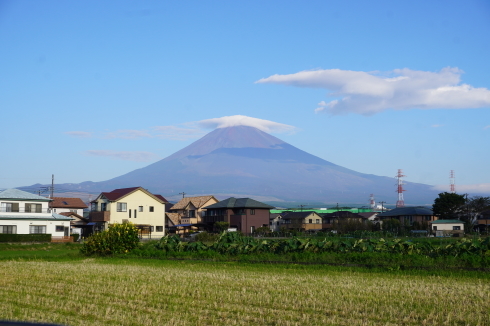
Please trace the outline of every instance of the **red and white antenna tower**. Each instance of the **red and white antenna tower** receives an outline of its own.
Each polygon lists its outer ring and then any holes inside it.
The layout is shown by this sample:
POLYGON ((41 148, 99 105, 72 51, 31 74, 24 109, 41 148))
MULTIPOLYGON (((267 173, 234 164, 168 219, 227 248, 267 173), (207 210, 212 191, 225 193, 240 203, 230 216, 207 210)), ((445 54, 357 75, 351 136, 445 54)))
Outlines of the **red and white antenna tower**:
POLYGON ((398 169, 398 173, 396 177, 398 180, 397 185, 398 199, 396 203, 396 207, 402 207, 406 206, 404 204, 403 191, 405 191, 403 188, 403 182, 402 177, 405 177, 405 175, 403 175, 402 169, 398 169))
POLYGON ((370 194, 370 208, 372 209, 376 209, 376 205, 374 197, 374 194, 370 194))
POLYGON ((450 173, 450 193, 455 193, 455 175, 454 170, 451 170, 450 173))

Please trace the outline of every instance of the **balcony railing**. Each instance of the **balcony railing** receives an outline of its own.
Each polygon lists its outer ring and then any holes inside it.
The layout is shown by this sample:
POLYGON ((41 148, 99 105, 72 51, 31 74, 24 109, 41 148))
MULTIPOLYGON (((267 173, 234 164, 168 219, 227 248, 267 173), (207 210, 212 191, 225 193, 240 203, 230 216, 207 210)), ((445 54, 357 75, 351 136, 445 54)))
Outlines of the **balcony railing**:
POLYGON ((21 208, 16 209, 8 207, 0 207, 0 213, 51 213, 51 209, 49 208, 36 209, 34 208, 29 209, 21 208))
POLYGON ((110 211, 102 211, 96 212, 98 211, 91 211, 89 215, 89 220, 92 222, 103 222, 110 221, 110 211))

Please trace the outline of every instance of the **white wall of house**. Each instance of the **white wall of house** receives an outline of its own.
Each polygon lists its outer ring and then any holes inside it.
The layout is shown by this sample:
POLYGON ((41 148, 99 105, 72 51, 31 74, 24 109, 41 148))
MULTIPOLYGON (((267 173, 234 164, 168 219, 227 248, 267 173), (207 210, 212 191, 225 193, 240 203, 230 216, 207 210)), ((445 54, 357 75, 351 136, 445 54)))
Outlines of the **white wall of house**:
POLYGON ((432 224, 431 228, 434 232, 434 230, 441 231, 453 231, 455 226, 457 227, 458 225, 460 228, 460 230, 464 230, 464 224, 462 223, 442 223, 440 224, 432 224), (434 227, 437 227, 437 229, 434 229, 434 227))
POLYGON ((60 237, 65 235, 65 228, 70 228, 70 221, 50 221, 39 219, 14 219, 16 220, 8 219, 2 219, 0 215, 0 226, 9 226, 16 225, 16 234, 31 234, 32 226, 38 226, 37 231, 41 230, 45 230, 45 234, 50 234, 55 237, 56 236, 60 236, 60 237), (60 228, 57 232, 57 225, 60 228))
POLYGON ((9 204, 18 204, 19 206, 19 212, 15 212, 18 213, 22 213, 26 212, 27 207, 26 209, 27 204, 31 204, 31 209, 33 209, 33 205, 40 204, 41 206, 41 212, 43 213, 28 213, 31 214, 42 214, 50 216, 49 211, 49 202, 47 201, 31 201, 27 200, 25 201, 2 199, 0 199, 0 216, 3 215, 11 215, 11 209, 8 208, 12 205, 9 204))

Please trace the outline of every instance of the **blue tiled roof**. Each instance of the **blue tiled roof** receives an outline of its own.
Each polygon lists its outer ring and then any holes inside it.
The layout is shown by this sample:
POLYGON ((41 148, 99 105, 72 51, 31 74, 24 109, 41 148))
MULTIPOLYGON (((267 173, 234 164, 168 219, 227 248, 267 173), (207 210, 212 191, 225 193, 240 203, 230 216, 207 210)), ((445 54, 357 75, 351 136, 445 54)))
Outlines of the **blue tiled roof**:
POLYGON ((51 199, 33 194, 28 192, 17 189, 6 189, 8 190, 1 191, 0 194, 0 199, 10 199, 31 200, 35 200, 40 201, 38 200, 47 201, 51 201, 51 199))

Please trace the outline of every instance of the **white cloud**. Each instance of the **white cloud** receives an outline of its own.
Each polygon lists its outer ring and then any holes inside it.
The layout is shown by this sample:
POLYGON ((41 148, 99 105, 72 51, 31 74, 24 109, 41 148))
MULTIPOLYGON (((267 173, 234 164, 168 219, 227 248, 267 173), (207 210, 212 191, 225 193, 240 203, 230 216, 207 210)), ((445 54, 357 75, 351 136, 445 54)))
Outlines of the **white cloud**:
POLYGON ((101 150, 89 150, 84 153, 87 155, 94 156, 111 157, 111 158, 120 160, 137 161, 142 162, 151 161, 158 158, 156 154, 150 152, 136 151, 123 151, 101 150))
POLYGON ((433 128, 438 128, 444 126, 440 124, 434 124, 430 126, 433 128))
POLYGON ((153 137, 148 132, 140 130, 116 130, 118 131, 107 133, 105 137, 105 138, 109 138, 111 139, 115 138, 124 139, 129 139, 146 138, 153 137))
MULTIPOLYGON (((482 184, 464 185, 455 185, 456 191, 458 194, 462 194, 466 193, 471 194, 471 193, 484 194, 490 194, 490 183, 480 183, 482 184)), ((445 192, 449 192, 449 186, 447 185, 437 185, 433 187, 433 188, 438 191, 445 192)))
POLYGON ((486 126, 482 129, 489 129, 490 127, 490 125, 486 126))
POLYGON ((322 88, 330 91, 329 96, 338 98, 327 102, 320 102, 316 112, 326 111, 332 114, 338 114, 355 113, 367 115, 375 114, 389 109, 404 110, 415 108, 424 109, 460 109, 490 107, 490 90, 483 88, 476 88, 466 84, 460 84, 460 77, 463 71, 457 68, 447 67, 438 72, 416 71, 408 69, 396 69, 386 74, 375 72, 349 71, 337 69, 305 71, 287 75, 275 75, 260 79, 255 83, 268 83, 311 88, 322 88))
POLYGON ((226 116, 219 118, 208 119, 197 122, 198 125, 203 128, 213 129, 216 128, 223 128, 235 126, 247 126, 254 127, 265 132, 272 133, 294 132, 297 128, 293 126, 275 122, 241 115, 235 115, 233 116, 226 116))
POLYGON ((69 131, 64 133, 67 134, 67 135, 79 138, 90 138, 92 135, 93 134, 89 132, 79 131, 69 131))

